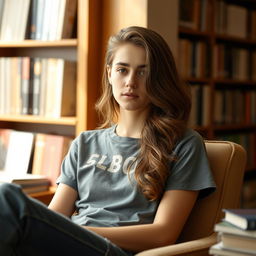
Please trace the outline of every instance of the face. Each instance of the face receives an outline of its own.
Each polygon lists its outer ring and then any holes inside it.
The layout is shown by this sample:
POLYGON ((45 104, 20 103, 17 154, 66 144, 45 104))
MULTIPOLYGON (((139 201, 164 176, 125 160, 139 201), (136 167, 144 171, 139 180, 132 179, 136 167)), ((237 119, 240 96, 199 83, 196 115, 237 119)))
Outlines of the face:
POLYGON ((148 109, 149 103, 146 91, 146 83, 147 71, 146 54, 144 49, 129 43, 127 43, 118 47, 115 53, 112 64, 111 66, 108 66, 108 78, 112 88, 113 95, 118 104, 120 108, 120 113, 122 110, 131 111, 143 111, 148 109))

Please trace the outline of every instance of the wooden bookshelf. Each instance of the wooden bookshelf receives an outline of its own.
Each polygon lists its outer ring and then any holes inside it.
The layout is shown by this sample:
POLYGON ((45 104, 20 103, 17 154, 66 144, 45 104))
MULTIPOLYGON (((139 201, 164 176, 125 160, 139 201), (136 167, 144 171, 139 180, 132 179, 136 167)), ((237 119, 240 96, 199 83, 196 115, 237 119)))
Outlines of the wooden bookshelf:
POLYGON ((94 108, 94 104, 98 96, 101 80, 101 76, 97 70, 99 70, 100 62, 99 53, 96 49, 100 46, 100 22, 98 18, 101 10, 100 4, 100 0, 78 0, 77 17, 77 37, 75 38, 52 41, 31 40, 15 41, 0 41, 0 57, 16 57, 23 56, 53 58, 62 58, 69 60, 76 61, 77 65, 76 99, 76 116, 69 117, 51 118, 29 115, 0 115, 0 128, 18 129, 31 131, 31 124, 34 125, 33 132, 41 132, 44 130, 51 133, 68 135, 74 137, 84 130, 96 128, 97 124, 97 119, 94 108), (65 126, 73 127, 66 131, 65 126), (53 128, 55 124, 57 128, 53 128), (28 128, 25 127, 27 123, 28 128), (47 129, 48 124, 50 128, 47 129))
MULTIPOLYGON (((256 87, 255 88, 256 80, 250 76, 255 72, 255 65, 252 70, 251 54, 256 48, 256 41, 249 32, 245 33, 240 29, 240 35, 236 35, 235 26, 240 27, 239 23, 248 22, 244 28, 247 31, 249 23, 252 27, 252 21, 249 20, 248 12, 255 12, 256 8, 255 1, 231 0, 206 0, 207 6, 205 10, 208 15, 203 14, 201 9, 196 12, 207 18, 203 21, 208 24, 203 32, 198 25, 197 29, 192 29, 180 26, 178 32, 178 40, 183 39, 191 40, 191 42, 200 41, 207 44, 210 54, 206 56, 209 60, 209 76, 197 78, 193 77, 183 77, 193 86, 198 83, 202 86, 206 84, 211 87, 211 97, 209 111, 209 123, 206 127, 194 126, 202 135, 208 139, 217 139, 232 140, 244 146, 248 154, 248 159, 246 171, 246 176, 251 173, 255 173, 256 169, 256 113, 254 109, 256 109, 255 101, 256 87), (244 62, 243 66, 247 65, 247 70, 251 68, 251 73, 242 74, 242 78, 237 77, 241 69, 241 65, 239 61, 244 62), (223 122, 217 124, 216 109, 220 108, 221 103, 222 112, 221 113, 223 122), (233 19, 236 14, 237 24, 227 24, 233 19), (223 23, 222 8, 225 8, 225 15, 226 23, 223 23), (219 101, 220 97, 216 93, 222 96, 222 101, 219 101), (235 94, 240 95, 239 98, 235 98, 235 94), (243 109, 243 112, 235 111, 239 109, 243 109), (238 115, 242 116, 235 122, 238 115), (240 56, 243 54, 243 60, 240 56), (216 75, 216 66, 218 70, 216 75)), ((249 192, 256 194, 256 192, 248 188, 251 178, 245 181, 245 187, 242 196, 242 207, 256 205, 256 201, 248 203, 243 200, 247 197, 249 192)), ((180 0, 179 8, 182 8, 182 0, 180 0)), ((199 2, 202 4, 201 0, 194 0, 199 2)), ((196 19, 202 20, 201 16, 196 19)))
MULTIPOLYGON (((94 106, 99 94, 101 82, 101 77, 100 66, 101 62, 99 49, 101 48, 101 18, 101 0, 77 0, 78 5, 75 23, 76 27, 72 37, 68 39, 54 40, 35 40, 9 41, 0 40, 0 57, 24 57, 50 59, 51 58, 57 58, 75 62, 76 75, 76 82, 67 84, 75 90, 75 114, 70 114, 66 116, 54 117, 54 115, 45 115, 17 114, 18 112, 14 114, 2 111, 0 115, 0 129, 10 129, 20 131, 31 132, 35 134, 43 134, 49 138, 50 136, 61 135, 58 137, 66 136, 71 139, 76 137, 81 131, 97 128, 98 121, 94 106)), ((39 200, 48 205, 54 193, 54 187, 48 191, 30 194, 30 196, 39 200)), ((33 171, 33 165, 36 153, 37 137, 35 135, 34 144, 34 154, 32 154, 33 159, 28 171, 33 171)), ((61 168, 55 168, 57 173, 61 168)), ((45 173, 41 164, 41 171, 45 173)), ((50 161, 56 161, 56 157, 50 161)), ((43 154, 45 156, 45 150, 43 154)))

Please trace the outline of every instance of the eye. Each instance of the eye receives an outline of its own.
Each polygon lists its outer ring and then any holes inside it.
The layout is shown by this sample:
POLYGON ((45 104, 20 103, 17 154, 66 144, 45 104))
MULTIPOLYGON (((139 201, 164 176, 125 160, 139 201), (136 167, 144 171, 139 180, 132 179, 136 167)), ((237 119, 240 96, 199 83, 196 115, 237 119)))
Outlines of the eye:
POLYGON ((138 70, 137 75, 140 76, 145 76, 146 72, 144 69, 142 70, 138 70))
POLYGON ((118 68, 117 71, 118 73, 123 74, 127 72, 126 68, 118 68))

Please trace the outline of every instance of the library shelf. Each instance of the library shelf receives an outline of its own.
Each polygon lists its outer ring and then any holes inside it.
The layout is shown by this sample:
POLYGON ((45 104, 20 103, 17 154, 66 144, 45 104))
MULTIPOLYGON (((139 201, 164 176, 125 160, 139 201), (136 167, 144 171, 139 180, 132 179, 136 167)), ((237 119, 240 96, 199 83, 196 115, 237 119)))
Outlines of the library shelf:
MULTIPOLYGON (((247 151, 250 159, 254 162, 248 165, 250 171, 256 170, 256 146, 253 142, 256 136, 255 111, 256 106, 255 101, 256 82, 254 74, 256 69, 255 65, 256 43, 255 24, 250 18, 256 15, 255 4, 255 0, 208 0, 202 1, 192 0, 191 5, 193 1, 199 3, 197 13, 197 17, 192 15, 187 17, 193 17, 192 22, 198 25, 192 28, 183 26, 184 22, 179 17, 178 36, 178 49, 185 49, 179 52, 179 56, 178 60, 181 59, 181 64, 188 63, 185 69, 194 72, 197 70, 197 63, 202 64, 202 57, 207 60, 208 68, 207 76, 190 77, 184 73, 184 78, 190 85, 203 88, 206 85, 210 87, 209 114, 208 120, 209 124, 203 127, 195 124, 193 128, 203 135, 207 139, 238 139, 236 142, 243 145, 247 151), (240 121, 230 122, 228 117, 223 123, 217 125, 216 120, 219 116, 219 109, 222 108, 222 116, 228 115, 226 107, 230 112, 230 107, 236 109, 239 104, 233 104, 231 100, 226 97, 244 94, 240 99, 239 106, 246 109, 245 117, 241 116, 240 121), (208 45, 207 51, 202 53, 199 51, 202 44, 208 45), (246 73, 244 72, 245 63, 250 71, 246 73), (220 93, 224 102, 220 107, 220 93), (225 13, 226 24, 223 20, 223 13, 225 13), (246 23, 243 31, 240 25, 246 23), (203 21, 205 25, 203 31, 201 24, 203 21), (232 20, 240 21, 234 25, 232 20), (218 112, 218 116, 216 116, 216 108, 218 112), (187 61, 186 56, 190 56, 187 61), (235 30, 240 28, 239 32, 235 30)), ((179 0, 179 8, 187 9, 181 4, 189 4, 185 1, 179 0)), ((201 97, 194 93, 194 103, 201 97)), ((205 111, 203 106, 200 115, 205 111)), ((184 64, 179 67, 183 68, 184 64)))
POLYGON ((212 81, 208 78, 206 78, 202 77, 204 78, 189 77, 184 80, 188 81, 190 83, 195 84, 193 83, 205 85, 206 84, 208 84, 212 81))
POLYGON ((194 29, 187 28, 181 27, 179 27, 179 33, 182 37, 182 35, 186 35, 186 36, 188 35, 201 38, 207 38, 211 36, 211 33, 207 31, 202 31, 194 29))
POLYGON ((214 35, 215 40, 219 42, 229 42, 235 44, 240 44, 255 46, 256 42, 256 40, 254 40, 246 38, 242 38, 234 36, 227 35, 223 34, 216 34, 218 35, 214 35))
MULTIPOLYGON (((64 38, 60 40, 37 40, 27 39, 20 41, 8 41, 0 40, 0 57, 6 58, 11 57, 48 58, 60 58, 66 61, 72 61, 76 63, 76 81, 73 85, 76 92, 76 101, 74 108, 77 116, 54 118, 50 118, 37 116, 9 115, 9 113, 1 113, 0 120, 0 128, 7 128, 12 129, 12 123, 14 130, 20 121, 21 124, 28 123, 37 124, 35 133, 41 123, 44 129, 47 125, 57 125, 57 133, 59 133, 59 126, 73 126, 70 136, 74 137, 82 131, 95 128, 98 122, 94 105, 98 97, 101 83, 100 75, 98 71, 101 61, 100 53, 94 49, 101 48, 100 21, 97 19, 101 13, 102 3, 98 0, 77 0, 77 9, 75 17, 76 18, 74 32, 69 39, 64 38)), ((26 130, 26 126, 21 127, 26 130)))
POLYGON ((231 132, 235 131, 239 132, 240 131, 250 131, 254 132, 256 129, 256 124, 225 124, 221 125, 213 125, 213 127, 212 127, 214 131, 218 132, 225 131, 233 131, 231 132))
POLYGON ((14 41, 0 41, 0 48, 18 48, 29 47, 33 48, 40 47, 77 47, 78 41, 77 39, 63 39, 61 40, 51 41, 33 40, 14 41))
POLYGON ((62 125, 75 126, 77 122, 76 117, 66 117, 54 118, 44 117, 32 115, 0 115, 0 123, 1 121, 12 122, 33 123, 44 124, 53 124, 62 125))
POLYGON ((242 80, 226 79, 214 79, 214 83, 217 85, 221 85, 234 86, 245 86, 256 87, 256 81, 250 80, 242 80))

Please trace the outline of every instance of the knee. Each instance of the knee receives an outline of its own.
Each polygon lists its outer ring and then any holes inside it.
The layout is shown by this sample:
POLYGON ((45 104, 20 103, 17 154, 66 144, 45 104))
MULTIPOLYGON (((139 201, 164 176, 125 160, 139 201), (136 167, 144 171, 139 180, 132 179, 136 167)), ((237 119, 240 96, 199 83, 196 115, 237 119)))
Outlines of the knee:
POLYGON ((3 208, 8 212, 11 213, 9 212, 13 213, 19 211, 19 209, 24 209, 24 208, 26 204, 24 199, 26 198, 22 192, 21 187, 15 184, 4 183, 0 185, 0 209, 3 208))
POLYGON ((0 195, 6 196, 7 195, 18 194, 16 193, 20 194, 21 193, 21 189, 20 186, 19 186, 15 184, 7 183, 4 183, 0 184, 0 195))

